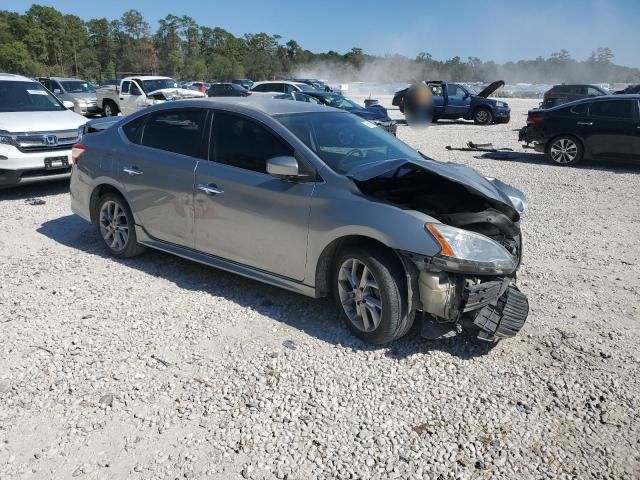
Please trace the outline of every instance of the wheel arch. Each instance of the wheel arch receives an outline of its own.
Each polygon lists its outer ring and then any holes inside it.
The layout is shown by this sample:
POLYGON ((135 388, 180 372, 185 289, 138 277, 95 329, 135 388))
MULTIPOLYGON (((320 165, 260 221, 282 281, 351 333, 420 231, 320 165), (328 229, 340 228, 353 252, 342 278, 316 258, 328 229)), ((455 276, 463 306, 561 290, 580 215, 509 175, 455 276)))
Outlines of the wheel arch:
POLYGON ((97 204, 100 198, 108 193, 115 193, 119 195, 126 201, 126 197, 120 189, 111 184, 107 183, 103 183, 96 186, 92 191, 90 198, 89 206, 89 210, 91 218, 91 223, 95 224, 96 220, 96 210, 97 204))
POLYGON ((339 252, 348 246, 358 245, 364 247, 380 248, 393 253, 403 271, 407 270, 397 250, 392 248, 380 241, 371 237, 363 235, 352 234, 343 236, 335 239, 328 244, 323 250, 318 259, 315 271, 315 285, 316 297, 326 297, 331 291, 331 276, 334 262, 339 252))

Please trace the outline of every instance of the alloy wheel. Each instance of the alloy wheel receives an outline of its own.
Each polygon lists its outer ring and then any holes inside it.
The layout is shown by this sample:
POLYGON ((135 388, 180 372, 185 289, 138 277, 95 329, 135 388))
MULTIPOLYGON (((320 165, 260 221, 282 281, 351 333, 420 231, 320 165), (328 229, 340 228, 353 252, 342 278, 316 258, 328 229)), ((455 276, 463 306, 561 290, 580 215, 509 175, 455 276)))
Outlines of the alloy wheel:
POLYGON ((129 227, 125 210, 116 202, 111 200, 104 203, 101 208, 99 218, 99 222, 100 232, 106 244, 115 252, 121 252, 126 248, 129 237, 129 227))
POLYGON ((338 292, 342 306, 351 323, 358 329, 364 332, 375 331, 381 322, 383 307, 379 287, 370 269, 360 260, 350 258, 344 262, 340 268, 338 279, 338 292))
POLYGON ((572 163, 576 158, 578 154, 578 146, 573 140, 566 138, 561 138, 553 143, 550 149, 550 155, 553 161, 560 164, 565 164, 572 163))

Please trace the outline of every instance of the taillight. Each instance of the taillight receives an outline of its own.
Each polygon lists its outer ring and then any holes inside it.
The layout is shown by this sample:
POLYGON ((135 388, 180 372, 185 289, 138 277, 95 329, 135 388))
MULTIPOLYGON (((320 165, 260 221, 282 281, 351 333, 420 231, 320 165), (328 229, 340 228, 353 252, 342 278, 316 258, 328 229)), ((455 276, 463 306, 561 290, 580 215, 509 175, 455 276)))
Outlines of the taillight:
POLYGON ((71 154, 72 160, 73 165, 77 165, 79 161, 81 155, 88 149, 87 146, 79 143, 77 143, 72 146, 71 154))
POLYGON ((544 119, 544 115, 542 114, 533 114, 529 113, 527 119, 527 124, 533 124, 542 122, 544 119))

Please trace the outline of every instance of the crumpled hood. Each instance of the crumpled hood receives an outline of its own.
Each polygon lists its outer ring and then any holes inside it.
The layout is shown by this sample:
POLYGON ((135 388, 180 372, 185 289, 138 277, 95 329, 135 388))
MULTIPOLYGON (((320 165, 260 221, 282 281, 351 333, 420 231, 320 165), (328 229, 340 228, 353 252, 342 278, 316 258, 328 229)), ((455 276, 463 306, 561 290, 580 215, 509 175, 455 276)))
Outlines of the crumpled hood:
POLYGON ((69 110, 59 110, 57 111, 10 112, 3 112, 0 116, 0 130, 14 133, 27 132, 50 131, 69 130, 76 129, 88 122, 86 118, 69 110))
POLYGON ((526 208, 527 202, 525 195, 519 190, 497 179, 484 177, 475 170, 464 165, 451 162, 441 162, 425 159, 408 159, 404 158, 366 164, 357 167, 346 175, 357 182, 362 182, 394 172, 403 167, 412 168, 420 168, 440 176, 463 186, 468 190, 500 204, 510 211, 511 215, 517 219, 526 208))
POLYGON ((505 82, 501 80, 497 80, 499 81, 495 81, 490 84, 477 94, 477 96, 485 98, 489 97, 492 94, 497 90, 505 85, 505 82))
POLYGON ((181 88, 168 88, 157 90, 147 93, 148 98, 159 94, 165 97, 165 99, 170 100, 190 98, 196 98, 205 97, 207 94, 194 90, 187 89, 181 88))

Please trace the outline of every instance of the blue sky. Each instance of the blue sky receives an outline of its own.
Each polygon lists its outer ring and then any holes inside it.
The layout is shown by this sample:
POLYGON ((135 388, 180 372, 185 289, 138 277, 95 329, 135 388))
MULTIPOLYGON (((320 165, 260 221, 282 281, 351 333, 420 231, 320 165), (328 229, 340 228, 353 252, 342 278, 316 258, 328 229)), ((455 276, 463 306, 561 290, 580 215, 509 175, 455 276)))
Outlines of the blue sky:
MULTIPOLYGON (((155 28, 158 20, 168 14, 189 15, 202 25, 222 27, 236 35, 260 32, 282 35, 284 40, 295 39, 305 48, 315 51, 334 50, 343 53, 356 45, 373 54, 399 53, 412 56, 422 51, 431 53, 435 58, 444 59, 457 55, 465 59, 470 55, 498 62, 548 55, 563 48, 569 50, 574 58, 585 59, 596 47, 610 47, 616 55, 615 62, 640 68, 640 0, 441 0, 436 2, 427 0, 370 0, 274 1, 244 0, 240 1, 194 0, 92 0, 39 0, 40 4, 53 6, 65 13, 75 14, 85 19, 98 17, 117 18, 128 8, 136 8, 155 28)), ((0 9, 24 12, 33 2, 24 0, 3 0, 0 9)))

